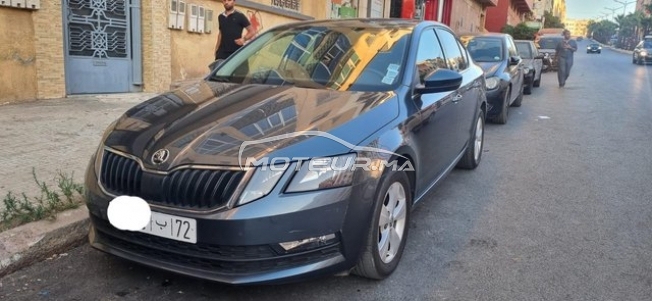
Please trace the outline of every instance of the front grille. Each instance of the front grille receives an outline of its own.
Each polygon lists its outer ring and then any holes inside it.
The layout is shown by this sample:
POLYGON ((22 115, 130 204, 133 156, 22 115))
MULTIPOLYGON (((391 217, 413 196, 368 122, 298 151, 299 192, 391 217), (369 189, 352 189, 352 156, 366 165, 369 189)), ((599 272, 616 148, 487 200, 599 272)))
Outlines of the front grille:
POLYGON ((100 174, 100 179, 103 186, 107 191, 115 195, 125 195, 141 197, 151 203, 180 208, 199 210, 218 208, 226 205, 240 183, 244 175, 244 171, 189 169, 180 169, 164 175, 143 171, 140 165, 135 160, 105 150, 103 157, 100 174))
POLYGON ((92 216, 93 223, 97 231, 97 237, 101 243, 151 259, 182 267, 200 270, 212 273, 227 274, 241 274, 265 272, 309 264, 337 256, 341 254, 338 243, 312 250, 294 254, 280 254, 269 245, 233 246, 212 245, 199 242, 196 245, 158 237, 138 232, 124 231, 118 230, 102 219, 92 216))

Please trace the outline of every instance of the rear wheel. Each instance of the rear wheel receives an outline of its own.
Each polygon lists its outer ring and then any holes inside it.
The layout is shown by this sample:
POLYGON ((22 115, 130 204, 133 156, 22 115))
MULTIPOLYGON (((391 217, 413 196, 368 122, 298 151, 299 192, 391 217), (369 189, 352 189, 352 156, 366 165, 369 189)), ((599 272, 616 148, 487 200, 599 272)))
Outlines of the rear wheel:
POLYGON ((506 89, 501 106, 502 106, 501 111, 498 116, 494 117, 494 121, 499 124, 506 124, 508 116, 509 103, 511 98, 511 90, 509 86, 506 89))
POLYGON ((457 166, 463 169, 475 169, 479 164, 481 160, 483 150, 484 134, 484 128, 485 122, 484 118, 485 114, 484 111, 480 111, 480 112, 476 119, 475 127, 473 133, 470 138, 468 146, 462 158, 457 166))
POLYGON ((352 272, 357 275, 368 278, 380 280, 389 276, 397 267, 403 252, 406 242, 409 228, 410 214, 412 199, 408 176, 404 171, 397 171, 389 170, 381 179, 381 185, 377 193, 372 222, 364 250, 358 263, 352 272))

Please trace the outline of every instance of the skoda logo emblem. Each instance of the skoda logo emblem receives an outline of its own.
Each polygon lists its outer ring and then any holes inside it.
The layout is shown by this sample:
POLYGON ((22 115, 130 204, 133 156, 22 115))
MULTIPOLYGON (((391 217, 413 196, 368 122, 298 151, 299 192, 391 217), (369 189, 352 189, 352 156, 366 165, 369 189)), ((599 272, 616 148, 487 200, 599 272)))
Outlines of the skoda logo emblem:
POLYGON ((169 156, 169 151, 166 149, 160 149, 155 152, 152 157, 152 162, 155 164, 161 164, 167 161, 167 160, 169 156))

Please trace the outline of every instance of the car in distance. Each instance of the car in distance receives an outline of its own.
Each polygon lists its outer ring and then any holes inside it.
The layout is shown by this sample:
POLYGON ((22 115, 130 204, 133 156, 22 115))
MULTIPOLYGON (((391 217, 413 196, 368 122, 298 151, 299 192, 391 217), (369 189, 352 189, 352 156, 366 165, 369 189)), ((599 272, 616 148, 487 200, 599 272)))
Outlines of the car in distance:
POLYGON ((413 205, 418 202, 454 168, 474 169, 481 161, 486 110, 485 81, 482 69, 474 63, 451 29, 437 22, 390 19, 348 19, 297 22, 268 29, 226 60, 211 64, 214 69, 204 80, 161 94, 128 110, 107 128, 85 174, 86 198, 91 220, 90 243, 96 249, 156 268, 205 279, 232 284, 283 283, 349 272, 373 279, 385 279, 397 268, 406 243, 413 205), (113 200, 123 196, 138 198, 151 208, 151 221, 141 229, 119 230, 106 213, 113 200))
POLYGON ((632 55, 632 63, 643 65, 647 63, 652 62, 652 36, 648 36, 643 41, 639 42, 635 48, 632 55))
POLYGON ((540 54, 533 41, 529 40, 514 40, 515 44, 518 50, 520 56, 524 63, 524 67, 523 72, 525 77, 524 80, 524 94, 531 94, 533 87, 540 87, 542 70, 543 68, 543 54, 540 54))
POLYGON ((520 106, 523 98, 524 82, 524 68, 523 61, 520 57, 511 35, 499 33, 477 33, 468 43, 467 48, 476 63, 480 65, 484 71, 486 79, 487 101, 489 105, 489 109, 487 112, 487 119, 500 124, 504 124, 507 122, 509 109, 510 106, 520 106))
POLYGON ((602 49, 601 45, 596 43, 592 43, 588 45, 586 51, 587 54, 595 53, 600 54, 602 49))

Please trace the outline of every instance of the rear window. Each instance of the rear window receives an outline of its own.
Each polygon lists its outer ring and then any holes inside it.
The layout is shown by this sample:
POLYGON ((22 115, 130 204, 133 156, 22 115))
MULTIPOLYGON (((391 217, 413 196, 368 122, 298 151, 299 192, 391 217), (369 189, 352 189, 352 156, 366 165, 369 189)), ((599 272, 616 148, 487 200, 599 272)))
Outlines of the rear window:
POLYGON ((538 43, 540 47, 540 49, 555 49, 558 43, 562 41, 564 39, 561 37, 554 37, 556 38, 548 37, 541 37, 538 43))

